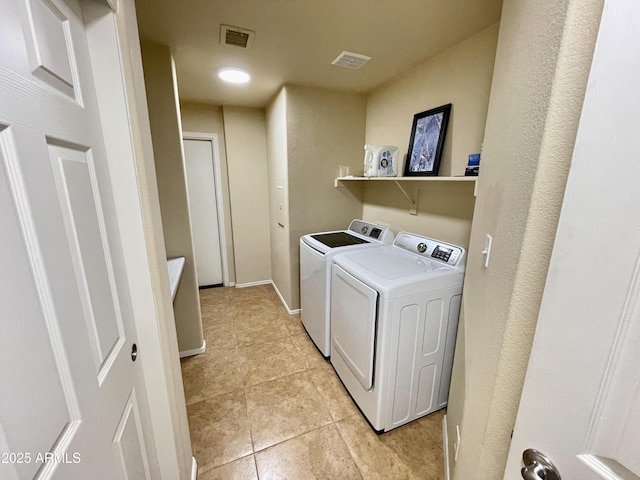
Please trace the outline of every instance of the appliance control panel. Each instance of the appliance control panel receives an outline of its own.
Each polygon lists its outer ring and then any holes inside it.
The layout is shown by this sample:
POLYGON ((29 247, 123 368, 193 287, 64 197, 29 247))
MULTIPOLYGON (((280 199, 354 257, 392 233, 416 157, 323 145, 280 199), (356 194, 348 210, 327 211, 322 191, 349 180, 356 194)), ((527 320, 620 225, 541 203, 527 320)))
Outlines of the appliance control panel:
POLYGON ((393 242, 393 234, 387 227, 359 220, 353 220, 349 226, 349 230, 364 236, 389 243, 393 242))
POLYGON ((429 238, 405 232, 400 232, 394 241, 394 245, 408 251, 451 266, 461 265, 465 255, 465 250, 460 247, 429 238))

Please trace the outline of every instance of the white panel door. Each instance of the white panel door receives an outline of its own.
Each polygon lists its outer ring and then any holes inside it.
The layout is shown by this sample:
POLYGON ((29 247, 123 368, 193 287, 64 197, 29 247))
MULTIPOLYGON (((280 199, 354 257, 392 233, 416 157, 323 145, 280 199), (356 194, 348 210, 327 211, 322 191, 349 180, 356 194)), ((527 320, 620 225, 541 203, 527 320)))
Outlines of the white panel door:
POLYGON ((209 140, 183 139, 188 189, 188 196, 190 209, 195 259, 197 277, 199 286, 206 286, 222 284, 223 278, 220 231, 216 193, 216 185, 214 173, 214 162, 213 143, 209 140))
POLYGON ((77 0, 4 0, 0 5, 0 315, 3 330, 0 339, 0 479, 150 479, 141 408, 145 397, 139 365, 132 362, 131 352, 135 337, 128 288, 96 101, 81 5, 77 0))
POLYGON ((640 313, 640 139, 638 132, 640 121, 640 4, 635 0, 606 1, 585 100, 558 230, 541 308, 539 320, 504 480, 550 478, 532 473, 521 476, 523 450, 533 448, 547 455, 555 464, 563 479, 598 480, 638 480, 640 476, 640 313))

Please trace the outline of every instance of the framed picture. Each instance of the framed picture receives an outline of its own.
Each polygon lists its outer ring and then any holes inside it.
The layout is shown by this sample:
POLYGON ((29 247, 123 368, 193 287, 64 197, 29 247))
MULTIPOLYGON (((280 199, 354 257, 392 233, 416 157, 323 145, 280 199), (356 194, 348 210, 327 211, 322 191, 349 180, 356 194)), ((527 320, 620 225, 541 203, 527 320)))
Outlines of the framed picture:
POLYGON ((447 104, 415 115, 414 117, 408 152, 404 170, 404 176, 437 176, 446 134, 452 104, 447 104))

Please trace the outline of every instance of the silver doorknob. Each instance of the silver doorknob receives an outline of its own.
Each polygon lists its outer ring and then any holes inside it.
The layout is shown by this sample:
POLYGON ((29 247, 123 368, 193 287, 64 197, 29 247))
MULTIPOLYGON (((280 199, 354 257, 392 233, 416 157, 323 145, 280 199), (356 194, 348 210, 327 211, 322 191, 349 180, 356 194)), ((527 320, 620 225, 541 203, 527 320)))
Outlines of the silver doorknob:
POLYGON ((551 460, 543 454, 533 449, 528 449, 523 452, 523 462, 525 467, 521 469, 521 473, 524 480, 561 480, 561 477, 557 469, 551 460))

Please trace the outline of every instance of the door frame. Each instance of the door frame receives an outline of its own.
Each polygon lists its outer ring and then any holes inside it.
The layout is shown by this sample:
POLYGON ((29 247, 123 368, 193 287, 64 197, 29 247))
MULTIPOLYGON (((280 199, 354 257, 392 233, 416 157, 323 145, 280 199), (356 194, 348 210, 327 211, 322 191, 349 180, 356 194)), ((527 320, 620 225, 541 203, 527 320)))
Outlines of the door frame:
POLYGON ((143 433, 154 450, 147 452, 155 457, 151 462, 152 477, 184 479, 196 477, 197 467, 192 454, 181 375, 177 339, 171 299, 164 241, 162 236, 159 199, 153 187, 156 183, 136 15, 134 0, 104 0, 97 2, 82 0, 87 39, 104 136, 107 159, 119 159, 115 161, 108 161, 120 237, 124 239, 122 246, 136 332, 140 349, 139 359, 148 401, 141 414, 146 415, 152 429, 143 433))
MULTIPOLYGON (((218 233, 220 244, 220 252, 222 263, 223 284, 225 287, 230 285, 227 250, 226 229, 222 191, 220 156, 218 140, 218 135, 213 133, 182 131, 182 140, 202 140, 210 142, 213 156, 213 166, 216 204, 219 229, 218 233)), ((188 178, 187 180, 187 189, 188 187, 188 178)))
MULTIPOLYGON (((599 478, 620 478, 605 458, 599 457, 603 442, 611 444, 624 419, 611 415, 607 397, 615 391, 619 396, 622 389, 615 381, 624 377, 622 384, 629 387, 624 398, 633 398, 636 379, 626 372, 636 372, 635 362, 628 359, 638 357, 637 337, 640 299, 637 217, 630 214, 631 208, 615 208, 622 204, 635 205, 632 195, 640 172, 633 161, 637 153, 638 143, 634 128, 637 123, 640 96, 637 92, 638 61, 626 61, 637 49, 640 30, 636 26, 640 11, 634 0, 607 1, 604 5, 568 177, 535 332, 504 474, 505 479, 521 468, 524 448, 540 449, 553 460, 563 477, 576 473, 575 468, 583 468, 599 478), (620 272, 610 267, 583 265, 600 262, 598 255, 602 246, 621 243, 620 252, 635 254, 627 257, 630 271, 620 272), (611 289, 621 296, 616 300, 621 308, 613 308, 606 302, 590 308, 584 298, 593 298, 594 290, 611 297, 611 289), (602 172, 597 167, 603 158, 618 158, 626 161, 602 172), (557 358, 547 355, 548 351, 562 351, 567 360, 559 367, 557 358), (593 207, 597 199, 614 190, 617 194, 593 207), (616 132, 613 145, 601 143, 600 138, 611 138, 611 132, 616 132), (601 220, 605 219, 622 227, 613 228, 601 220), (532 438, 532 432, 544 432, 544 436, 532 438), (584 453, 575 452, 575 445, 581 445, 584 453), (540 395, 542 379, 547 394, 540 395), (589 332, 580 337, 580 342, 573 341, 583 331, 589 332), (579 408, 570 403, 580 398, 579 408), (572 374, 571 382, 567 383, 567 371, 572 374), (611 431, 602 427, 610 421, 611 431), (557 423, 558 416, 563 416, 564 423, 557 423), (554 407, 558 404, 571 406, 566 408, 554 407), (593 212, 586 218, 585 212, 593 212)), ((630 406, 615 405, 615 410, 623 411, 630 406)))

